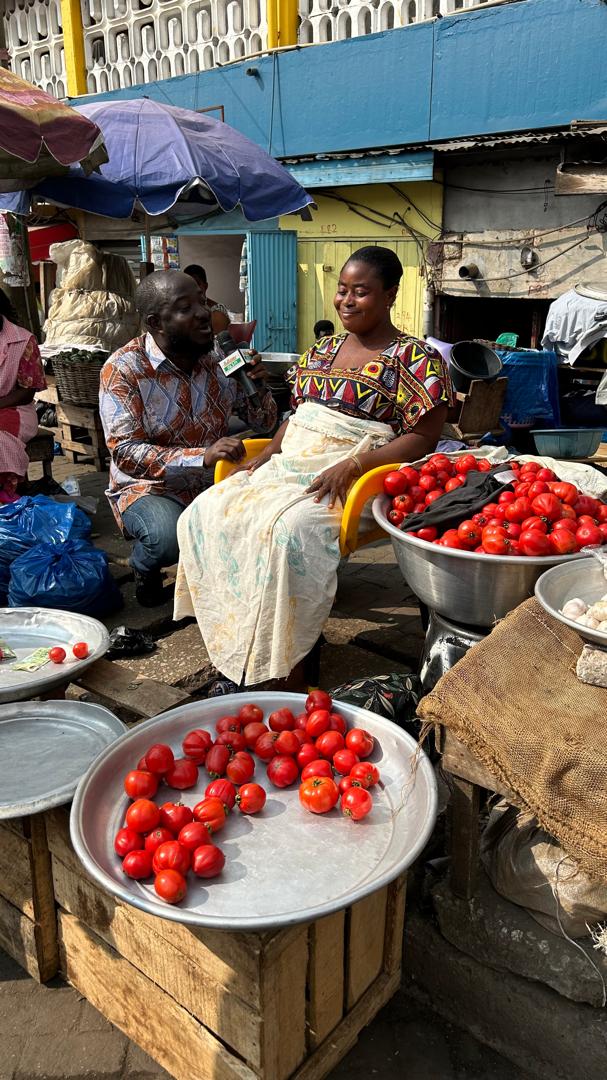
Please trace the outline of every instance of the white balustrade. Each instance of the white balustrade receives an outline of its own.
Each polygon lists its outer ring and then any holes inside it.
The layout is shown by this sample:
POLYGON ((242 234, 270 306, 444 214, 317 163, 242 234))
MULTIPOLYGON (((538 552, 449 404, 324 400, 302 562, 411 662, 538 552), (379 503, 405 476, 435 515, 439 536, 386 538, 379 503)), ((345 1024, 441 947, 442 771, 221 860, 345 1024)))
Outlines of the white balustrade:
MULTIPOLYGON (((97 93, 201 71, 263 52, 267 44, 266 0, 82 0, 88 92, 97 93)), ((299 0, 299 39, 300 44, 337 41, 423 22, 439 15, 444 16, 501 0, 299 0)), ((3 9, 7 44, 14 71, 58 97, 66 96, 66 82, 60 0, 4 0, 3 9)))

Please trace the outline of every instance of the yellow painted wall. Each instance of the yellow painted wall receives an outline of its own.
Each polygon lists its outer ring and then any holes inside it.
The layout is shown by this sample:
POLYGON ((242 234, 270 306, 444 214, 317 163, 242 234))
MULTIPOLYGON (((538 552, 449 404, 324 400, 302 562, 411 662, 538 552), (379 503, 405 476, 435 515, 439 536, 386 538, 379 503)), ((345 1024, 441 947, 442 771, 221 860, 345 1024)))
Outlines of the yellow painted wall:
POLYGON ((298 348, 302 351, 313 342, 313 326, 321 317, 330 319, 341 329, 333 305, 339 271, 353 251, 367 244, 379 244, 393 249, 403 263, 404 273, 394 312, 394 324, 417 335, 421 334, 423 293, 425 282, 421 269, 422 261, 420 246, 407 230, 406 225, 432 240, 438 235, 442 218, 442 185, 430 182, 396 185, 398 192, 388 185, 372 185, 333 189, 339 197, 350 201, 350 206, 319 192, 313 193, 318 209, 312 211, 312 221, 303 221, 293 214, 280 220, 281 228, 298 231, 298 348), (395 214, 401 215, 406 223, 375 218, 378 211, 392 219, 395 214), (430 225, 418 211, 422 212, 435 225, 430 225))

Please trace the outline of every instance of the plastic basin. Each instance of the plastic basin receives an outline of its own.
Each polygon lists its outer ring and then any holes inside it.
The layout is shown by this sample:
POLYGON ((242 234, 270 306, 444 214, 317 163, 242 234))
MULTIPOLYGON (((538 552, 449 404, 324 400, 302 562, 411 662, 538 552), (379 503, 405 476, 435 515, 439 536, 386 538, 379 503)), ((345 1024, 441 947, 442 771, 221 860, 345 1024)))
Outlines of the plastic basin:
POLYGON ((455 389, 462 393, 467 393, 472 380, 494 381, 502 370, 502 362, 496 352, 489 347, 476 342, 464 341, 452 345, 449 362, 451 376, 455 389))
POLYGON ((603 438, 603 428, 564 428, 562 429, 533 429, 532 433, 538 454, 560 458, 590 457, 595 453, 603 438))

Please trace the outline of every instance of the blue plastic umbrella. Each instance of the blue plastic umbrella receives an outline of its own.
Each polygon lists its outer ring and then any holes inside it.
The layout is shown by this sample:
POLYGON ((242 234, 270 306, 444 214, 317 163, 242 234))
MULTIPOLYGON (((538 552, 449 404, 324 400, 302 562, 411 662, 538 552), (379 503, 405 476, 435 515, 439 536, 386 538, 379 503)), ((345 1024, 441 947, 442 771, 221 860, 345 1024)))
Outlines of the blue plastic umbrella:
POLYGON ((87 177, 79 166, 73 166, 66 177, 45 180, 32 189, 0 197, 0 209, 27 214, 33 196, 64 206, 114 218, 129 218, 137 208, 153 216, 165 214, 179 201, 185 201, 198 216, 217 210, 230 211, 239 206, 246 220, 258 221, 300 210, 313 201, 311 197, 280 163, 232 127, 207 115, 144 98, 96 102, 77 107, 77 111, 95 122, 101 130, 110 160, 99 172, 87 177))

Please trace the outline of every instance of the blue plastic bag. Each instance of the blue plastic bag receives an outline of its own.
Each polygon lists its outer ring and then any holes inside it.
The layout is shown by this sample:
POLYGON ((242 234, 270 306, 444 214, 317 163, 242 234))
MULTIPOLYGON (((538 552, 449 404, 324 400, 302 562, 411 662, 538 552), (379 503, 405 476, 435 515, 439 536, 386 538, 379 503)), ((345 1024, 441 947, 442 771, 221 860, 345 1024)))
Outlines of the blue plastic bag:
POLYGON ((121 594, 109 571, 106 554, 85 540, 75 539, 56 544, 43 543, 32 548, 13 562, 10 571, 8 602, 10 607, 35 606, 67 610, 98 617, 103 617, 118 609, 122 603, 121 594))
POLYGON ((43 543, 50 544, 62 543, 69 539, 88 539, 91 532, 91 523, 86 514, 72 502, 61 503, 43 495, 25 496, 10 504, 0 506, 0 563, 8 565, 35 545, 43 543))
POLYGON ((537 426, 541 421, 541 426, 549 428, 560 427, 559 397, 556 353, 545 350, 504 351, 497 350, 503 364, 502 374, 508 376, 508 384, 501 418, 509 427, 518 426, 537 426))

